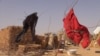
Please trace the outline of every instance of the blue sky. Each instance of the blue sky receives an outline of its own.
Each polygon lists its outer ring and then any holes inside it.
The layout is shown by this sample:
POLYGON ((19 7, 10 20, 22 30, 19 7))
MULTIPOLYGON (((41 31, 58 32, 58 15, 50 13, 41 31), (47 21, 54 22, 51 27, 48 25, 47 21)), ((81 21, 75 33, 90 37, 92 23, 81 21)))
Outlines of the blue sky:
MULTIPOLYGON (((67 14, 67 12, 70 6, 71 5, 73 4, 75 0, 0 0, 0 30, 1 28, 5 28, 5 27, 14 25, 17 26, 22 26, 22 24, 23 20, 27 17, 26 16, 34 12, 38 12, 39 19, 36 27, 36 33, 39 34, 45 33, 49 31, 50 32, 57 32, 63 28, 63 22, 62 20, 64 16, 65 10, 67 14)), ((95 27, 92 26, 96 26, 98 23, 100 26, 100 0, 79 0, 77 4, 75 5, 74 10, 79 22, 84 25, 88 27, 89 30, 92 34, 93 30, 97 27, 95 27), (89 27, 94 27, 92 28, 89 27)))

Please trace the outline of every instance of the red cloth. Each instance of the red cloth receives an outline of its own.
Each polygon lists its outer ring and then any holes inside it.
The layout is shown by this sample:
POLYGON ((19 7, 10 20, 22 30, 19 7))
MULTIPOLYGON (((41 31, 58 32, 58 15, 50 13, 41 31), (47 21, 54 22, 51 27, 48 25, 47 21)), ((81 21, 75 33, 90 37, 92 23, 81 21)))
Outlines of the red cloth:
POLYGON ((100 37, 97 41, 97 42, 99 45, 100 47, 100 37))
POLYGON ((89 32, 87 28, 79 23, 77 19, 77 18, 74 13, 73 8, 71 9, 70 10, 63 20, 64 27, 67 35, 69 38, 70 39, 75 43, 78 44, 81 42, 81 44, 83 48, 86 48, 89 44, 90 43, 89 32), (82 40, 83 41, 81 41, 81 40, 82 40))

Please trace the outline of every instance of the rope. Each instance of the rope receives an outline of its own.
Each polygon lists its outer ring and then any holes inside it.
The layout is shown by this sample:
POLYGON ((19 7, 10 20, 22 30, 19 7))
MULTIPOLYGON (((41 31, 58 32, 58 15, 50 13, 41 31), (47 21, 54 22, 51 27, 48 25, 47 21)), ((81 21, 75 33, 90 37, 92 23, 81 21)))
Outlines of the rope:
POLYGON ((99 21, 100 23, 100 19, 95 26, 89 27, 87 28, 95 28, 99 26, 100 26, 99 21))
POLYGON ((75 7, 75 6, 78 2, 80 0, 75 0, 75 4, 74 2, 71 8, 75 7))
MULTIPOLYGON (((75 7, 75 6, 78 2, 80 0, 75 0, 69 7, 68 5, 68 10, 74 7, 75 7)), ((64 17, 66 15, 67 9, 67 7, 64 12, 64 17)))

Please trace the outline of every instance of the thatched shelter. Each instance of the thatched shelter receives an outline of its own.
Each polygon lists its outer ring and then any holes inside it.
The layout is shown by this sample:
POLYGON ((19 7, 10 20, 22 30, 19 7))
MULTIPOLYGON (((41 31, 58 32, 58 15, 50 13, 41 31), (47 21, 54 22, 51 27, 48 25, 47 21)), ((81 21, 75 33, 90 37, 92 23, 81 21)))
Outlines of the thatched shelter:
MULTIPOLYGON (((36 35, 36 39, 35 40, 37 41, 33 42, 32 39, 32 38, 30 30, 27 31, 27 33, 24 33, 26 34, 22 36, 22 40, 18 43, 15 42, 15 39, 17 35, 21 32, 22 28, 21 26, 8 26, 8 27, 0 30, 0 50, 8 50, 6 51, 12 50, 16 50, 18 47, 18 45, 25 45, 34 43, 42 45, 42 46, 45 45, 44 41, 43 43, 44 36, 42 36, 36 35)), ((45 47, 46 46, 44 46, 44 47, 45 47)))

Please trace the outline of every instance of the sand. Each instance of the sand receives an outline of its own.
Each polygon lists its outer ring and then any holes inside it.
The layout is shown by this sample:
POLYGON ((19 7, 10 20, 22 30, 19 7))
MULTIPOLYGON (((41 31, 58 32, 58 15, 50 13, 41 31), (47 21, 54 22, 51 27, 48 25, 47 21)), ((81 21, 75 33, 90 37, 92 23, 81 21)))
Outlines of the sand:
MULTIPOLYGON (((69 46, 71 47, 67 47, 67 49, 65 49, 64 48, 63 53, 57 52, 58 49, 57 49, 46 51, 43 53, 41 49, 41 52, 37 52, 37 53, 37 55, 34 55, 35 52, 36 54, 36 52, 32 51, 22 55, 23 56, 37 56, 38 55, 39 56, 100 56, 100 48, 91 47, 90 49, 85 49, 81 47, 69 46), (68 55, 68 50, 70 50, 71 49, 76 49, 76 54, 74 55, 70 54, 72 55, 68 55)), ((0 51, 0 56, 10 56, 8 55, 2 51, 0 51)), ((14 55, 13 55, 11 56, 16 56, 14 55)), ((43 51, 44 51, 44 50, 43 49, 43 51)), ((12 53, 13 53, 13 52, 12 51, 12 53)))

